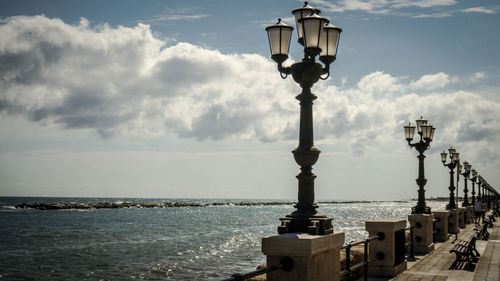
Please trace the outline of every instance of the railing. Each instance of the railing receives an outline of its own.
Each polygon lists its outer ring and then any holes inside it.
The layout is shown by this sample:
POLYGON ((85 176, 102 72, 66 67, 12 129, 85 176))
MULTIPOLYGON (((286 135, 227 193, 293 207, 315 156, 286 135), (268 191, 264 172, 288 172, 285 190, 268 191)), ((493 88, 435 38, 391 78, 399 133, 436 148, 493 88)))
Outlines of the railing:
MULTIPOLYGON (((346 280, 351 280, 351 276, 353 271, 363 266, 363 280, 368 280, 368 264, 374 262, 377 258, 369 259, 368 250, 368 246, 370 242, 376 239, 384 239, 383 232, 362 241, 348 243, 340 249, 346 251, 346 264, 345 269, 340 272, 340 277, 345 277, 346 280), (351 265, 351 248, 364 243, 364 254, 363 261, 355 265, 351 265)), ((293 269, 294 263, 290 257, 283 257, 279 265, 269 266, 244 274, 234 274, 228 279, 222 281, 235 281, 244 280, 261 275, 278 270, 282 270, 288 272, 293 269)), ((406 230, 410 230, 410 238, 408 242, 405 242, 405 247, 409 247, 409 250, 407 260, 411 261, 415 260, 414 251, 414 238, 413 231, 415 226, 410 226, 404 229, 406 230)))
POLYGON ((232 278, 225 279, 222 281, 234 281, 247 280, 247 279, 261 275, 275 271, 280 270, 280 269, 286 272, 288 272, 292 270, 294 265, 293 259, 289 257, 285 257, 283 258, 282 258, 279 265, 269 266, 253 271, 248 273, 240 274, 234 274, 230 277, 232 278))
POLYGON ((368 278, 368 264, 376 260, 377 258, 369 259, 368 252, 368 245, 370 241, 377 239, 381 239, 381 236, 376 235, 366 239, 362 241, 356 242, 352 242, 342 247, 340 250, 345 249, 346 253, 346 268, 340 272, 340 276, 346 276, 346 280, 350 280, 352 272, 358 268, 364 266, 364 280, 366 281, 368 278), (351 266, 351 261, 350 257, 351 249, 354 246, 361 245, 359 244, 364 244, 364 257, 363 262, 359 263, 355 265, 351 266))
MULTIPOLYGON (((373 262, 378 258, 369 259, 368 250, 369 241, 370 242, 376 239, 383 239, 383 232, 382 235, 379 234, 368 238, 362 241, 352 242, 342 247, 341 250, 346 250, 346 264, 345 269, 340 272, 340 276, 345 278, 345 280, 351 280, 351 275, 353 271, 363 266, 363 280, 368 280, 368 264, 373 262), (360 244, 364 244, 364 256, 363 261, 357 264, 351 266, 351 257, 350 259, 351 248, 360 244)), ((410 261, 415 260, 414 251, 414 237, 413 232, 414 226, 410 226, 404 230, 410 230, 410 240, 407 242, 405 242, 405 247, 409 246, 409 255, 407 259, 410 261)))

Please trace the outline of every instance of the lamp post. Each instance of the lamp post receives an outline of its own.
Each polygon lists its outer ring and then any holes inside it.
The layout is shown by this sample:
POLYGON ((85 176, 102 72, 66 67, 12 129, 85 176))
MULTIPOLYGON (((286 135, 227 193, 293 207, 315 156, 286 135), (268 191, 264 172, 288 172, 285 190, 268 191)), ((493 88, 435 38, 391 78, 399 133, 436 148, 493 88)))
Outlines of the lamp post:
POLYGON ((341 29, 330 24, 328 19, 319 16, 320 10, 311 7, 305 2, 304 6, 291 11, 295 17, 298 37, 298 41, 304 48, 304 57, 301 61, 284 68, 283 63, 288 57, 289 48, 293 27, 285 24, 279 18, 277 23, 266 28, 270 45, 271 57, 278 65, 280 76, 284 79, 291 74, 294 80, 302 87, 302 92, 296 97, 300 102, 300 119, 299 146, 292 152, 296 162, 301 168, 301 172, 297 175, 298 183, 298 203, 294 206, 297 210, 281 219, 281 224, 278 228, 278 234, 302 232, 323 235, 333 233, 331 219, 321 214, 316 210, 318 206, 314 201, 314 181, 316 177, 312 172, 312 167, 318 159, 320 151, 314 147, 313 136, 313 113, 312 108, 313 102, 317 97, 311 92, 311 88, 319 79, 326 80, 330 74, 330 64, 335 61, 341 29), (316 62, 317 55, 323 64, 316 62))
POLYGON ((486 185, 485 188, 485 194, 486 202, 489 206, 490 198, 490 194, 489 190, 490 192, 488 185, 486 185))
POLYGON ((480 177, 478 183, 478 189, 479 189, 481 193, 481 197, 480 197, 481 199, 481 203, 484 203, 484 186, 483 182, 482 177, 480 177))
POLYGON ((481 176, 481 181, 479 187, 482 188, 482 192, 481 201, 483 203, 485 203, 485 187, 486 185, 481 176))
POLYGON ((462 166, 459 159, 457 163, 456 170, 457 168, 456 177, 456 205, 458 208, 459 204, 459 183, 460 175, 462 168, 462 166))
POLYGON ((446 163, 447 154, 444 150, 441 154, 441 160, 444 166, 448 167, 450 171, 450 184, 449 188, 450 192, 449 203, 446 207, 446 209, 456 209, 457 207, 456 203, 455 202, 455 197, 454 193, 455 189, 454 182, 454 170, 457 165, 459 161, 459 154, 454 148, 450 147, 449 150, 450 158, 450 162, 446 163))
MULTIPOLYGON (((483 203, 483 198, 481 190, 482 182, 482 178, 481 176, 477 176, 477 190, 478 190, 477 197, 477 201, 483 203)), ((473 175, 475 174, 477 175, 477 172, 474 170, 472 170, 473 175)))
POLYGON ((472 205, 474 205, 477 200, 478 198, 479 200, 479 193, 477 199, 475 196, 475 184, 477 179, 477 175, 476 170, 472 169, 471 171, 471 165, 469 165, 469 172, 471 173, 471 177, 470 179, 472 183, 472 205))
POLYGON ((416 119, 417 131, 420 136, 420 141, 413 143, 410 142, 413 140, 415 130, 415 126, 410 124, 404 127, 405 137, 410 147, 414 147, 420 153, 417 157, 419 160, 419 167, 418 178, 415 180, 419 188, 418 191, 418 201, 416 206, 412 208, 412 214, 418 213, 419 214, 430 214, 431 211, 429 206, 426 205, 425 200, 425 191, 424 187, 427 181, 424 174, 424 161, 425 157, 423 153, 429 148, 434 135, 435 129, 431 124, 427 124, 427 120, 421 118, 417 120, 416 119))
MULTIPOLYGON (((470 171, 468 167, 469 165, 467 161, 464 161, 463 163, 464 171, 462 174, 461 170, 462 166, 460 165, 459 164, 458 174, 461 174, 464 178, 464 200, 461 206, 468 207, 470 204, 468 200, 468 182, 470 171)), ((471 201, 473 201, 472 204, 474 204, 474 199, 471 201)), ((474 192, 473 195, 474 197, 474 192)))
POLYGON ((477 201, 481 202, 481 204, 483 200, 482 199, 481 188, 482 182, 482 178, 483 177, 479 176, 477 178, 477 188, 478 192, 477 201))

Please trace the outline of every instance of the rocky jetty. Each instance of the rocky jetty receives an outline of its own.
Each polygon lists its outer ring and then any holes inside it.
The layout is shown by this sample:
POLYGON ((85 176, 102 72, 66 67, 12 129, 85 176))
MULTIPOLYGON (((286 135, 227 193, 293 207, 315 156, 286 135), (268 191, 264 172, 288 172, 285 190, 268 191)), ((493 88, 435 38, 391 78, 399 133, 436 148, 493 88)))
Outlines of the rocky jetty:
MULTIPOLYGON (((55 210, 72 209, 106 209, 129 208, 161 208, 184 207, 204 207, 227 206, 260 206, 291 205, 295 202, 279 201, 244 201, 242 202, 213 202, 204 204, 191 202, 179 202, 141 203, 133 203, 129 202, 117 203, 104 202, 96 203, 23 203, 15 207, 21 209, 55 210)), ((376 201, 322 201, 318 204, 343 204, 366 203, 371 203, 376 201)))
POLYGON ((156 203, 135 203, 127 202, 119 203, 102 202, 98 203, 28 203, 23 203, 15 207, 21 209, 55 210, 74 209, 107 209, 130 208, 161 208, 184 207, 202 207, 225 206, 258 206, 281 205, 287 205, 294 204, 291 202, 232 202, 234 203, 226 202, 215 202, 203 204, 188 202, 178 202, 172 203, 168 202, 156 203))

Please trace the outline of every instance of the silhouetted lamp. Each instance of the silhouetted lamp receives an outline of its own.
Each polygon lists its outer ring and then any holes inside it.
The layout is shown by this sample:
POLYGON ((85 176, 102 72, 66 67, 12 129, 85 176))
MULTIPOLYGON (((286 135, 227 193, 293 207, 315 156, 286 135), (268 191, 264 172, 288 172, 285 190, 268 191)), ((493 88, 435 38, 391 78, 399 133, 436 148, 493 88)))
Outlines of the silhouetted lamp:
POLYGON ((450 159, 450 163, 445 163, 447 158, 447 152, 443 151, 441 154, 441 160, 444 166, 449 168, 450 172, 450 184, 449 189, 450 193, 449 202, 447 206, 445 207, 448 209, 456 209, 457 207, 455 200, 454 189, 455 191, 454 176, 454 170, 457 165, 458 165, 459 161, 459 153, 452 147, 450 147, 448 151, 449 151, 450 159))
POLYGON ((405 137, 408 142, 409 142, 413 139, 416 127, 410 123, 406 126, 404 126, 405 133, 405 137))
POLYGON ((323 27, 319 46, 321 49, 321 51, 319 59, 326 65, 330 65, 336 58, 336 54, 339 40, 342 29, 333 25, 329 23, 323 27))
POLYGON ((428 214, 431 212, 430 207, 426 205, 425 200, 425 192, 424 187, 427 181, 424 175, 424 159, 425 157, 423 153, 429 148, 432 141, 434 135, 435 129, 431 124, 427 124, 427 120, 421 118, 416 120, 416 127, 410 123, 406 126, 404 126, 405 139, 406 139, 410 147, 414 147, 420 153, 417 157, 419 160, 418 178, 416 180, 418 187, 419 185, 418 194, 418 201, 416 206, 412 208, 412 214, 416 213, 421 214, 423 213, 428 214), (419 142, 411 143, 413 139, 416 128, 419 135, 421 136, 419 142))
POLYGON ((313 57, 321 53, 320 43, 320 39, 322 34, 322 31, 325 25, 329 21, 325 18, 321 17, 316 14, 312 14, 301 19, 299 21, 302 25, 303 33, 304 49, 305 55, 309 57, 313 57))
POLYGON ((304 18, 313 14, 319 15, 322 12, 318 9, 316 9, 308 5, 308 2, 305 2, 303 7, 298 8, 293 10, 292 13, 294 15, 297 29, 298 41, 301 45, 304 45, 303 35, 302 20, 304 18))
POLYGON ((270 44, 271 57, 274 61, 280 64, 285 61, 288 57, 291 35, 294 28, 282 22, 280 18, 279 18, 277 23, 266 28, 268 34, 269 46, 270 44))

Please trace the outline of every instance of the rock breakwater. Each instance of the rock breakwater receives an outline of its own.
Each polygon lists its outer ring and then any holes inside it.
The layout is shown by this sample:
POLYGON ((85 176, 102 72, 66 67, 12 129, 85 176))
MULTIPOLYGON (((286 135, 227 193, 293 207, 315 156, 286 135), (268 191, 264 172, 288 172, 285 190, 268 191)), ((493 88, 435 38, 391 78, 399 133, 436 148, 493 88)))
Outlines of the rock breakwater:
POLYGON ((225 206, 258 206, 281 205, 290 205, 294 203, 290 202, 231 202, 233 203, 225 202, 216 202, 203 204, 188 202, 179 202, 171 203, 167 202, 155 203, 135 203, 127 202, 119 203, 101 202, 99 203, 23 203, 16 206, 17 209, 27 209, 50 210, 79 209, 107 209, 130 208, 162 208, 185 207, 202 207, 225 206))
MULTIPOLYGON (((15 206, 15 208, 20 209, 56 210, 73 209, 107 209, 130 208, 162 208, 185 207, 204 207, 227 206, 261 206, 292 205, 296 203, 289 201, 249 201, 245 202, 213 202, 204 204, 192 202, 179 202, 141 203, 126 202, 114 203, 107 202, 91 203, 23 203, 15 206)), ((374 201, 323 201, 317 203, 322 204, 343 204, 366 203, 371 203, 374 201)))

